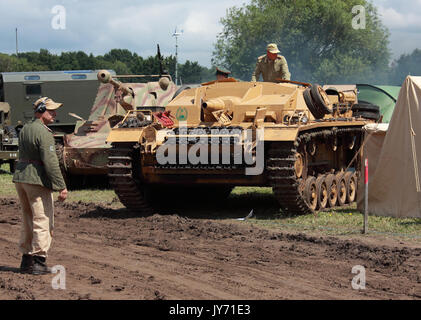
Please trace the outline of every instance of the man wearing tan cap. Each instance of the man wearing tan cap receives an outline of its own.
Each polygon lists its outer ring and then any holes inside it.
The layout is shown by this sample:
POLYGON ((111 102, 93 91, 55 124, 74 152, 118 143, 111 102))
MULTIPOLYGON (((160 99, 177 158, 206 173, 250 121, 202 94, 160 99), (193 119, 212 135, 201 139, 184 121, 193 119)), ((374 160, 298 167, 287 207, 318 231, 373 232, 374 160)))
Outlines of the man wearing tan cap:
POLYGON ((267 46, 267 54, 259 57, 257 60, 255 71, 253 72, 251 81, 255 82, 255 81, 259 80, 261 74, 264 82, 277 82, 276 78, 279 79, 290 80, 290 74, 287 62, 284 56, 277 54, 280 53, 276 44, 272 43, 267 46))
POLYGON ((56 115, 56 110, 63 105, 47 97, 37 99, 34 105, 35 120, 23 127, 19 135, 19 158, 13 178, 20 202, 22 211, 22 220, 23 224, 19 246, 19 250, 23 253, 20 269, 22 273, 41 274, 52 273, 46 264, 47 253, 51 245, 54 225, 54 214, 53 191, 59 191, 58 199, 63 202, 67 197, 67 189, 60 169, 55 147, 55 142, 51 130, 46 126, 54 122, 56 115))

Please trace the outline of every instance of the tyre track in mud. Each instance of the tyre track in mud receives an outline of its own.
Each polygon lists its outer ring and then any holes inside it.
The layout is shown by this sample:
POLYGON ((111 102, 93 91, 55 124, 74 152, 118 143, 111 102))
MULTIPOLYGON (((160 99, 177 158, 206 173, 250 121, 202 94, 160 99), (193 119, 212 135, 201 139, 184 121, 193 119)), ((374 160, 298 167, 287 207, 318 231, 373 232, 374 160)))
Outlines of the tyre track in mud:
POLYGON ((0 299, 240 299, 421 299, 421 248, 416 244, 385 246, 383 240, 347 240, 331 237, 314 237, 302 234, 269 231, 231 220, 222 221, 157 215, 141 218, 133 216, 125 210, 112 210, 106 206, 68 203, 58 205, 54 240, 48 261, 50 266, 58 264, 66 266, 67 290, 52 290, 51 284, 52 275, 35 277, 12 272, 20 264, 20 255, 17 250, 20 227, 19 205, 16 200, 0 199, 0 246, 4 249, 0 259, 0 299), (351 288, 352 275, 351 270, 354 265, 364 265, 367 269, 367 290, 356 291, 351 288))

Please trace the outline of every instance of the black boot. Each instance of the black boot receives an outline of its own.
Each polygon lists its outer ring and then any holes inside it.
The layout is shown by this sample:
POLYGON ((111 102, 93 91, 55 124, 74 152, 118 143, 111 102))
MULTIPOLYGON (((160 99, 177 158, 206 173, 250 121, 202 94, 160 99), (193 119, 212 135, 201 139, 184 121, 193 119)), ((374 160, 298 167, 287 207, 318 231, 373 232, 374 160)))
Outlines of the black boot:
POLYGON ((33 261, 32 274, 36 275, 40 275, 52 273, 50 268, 48 268, 46 262, 46 258, 41 256, 38 256, 34 255, 33 257, 33 261))
POLYGON ((20 267, 20 272, 25 273, 32 273, 33 265, 33 258, 32 256, 27 254, 23 254, 20 267))

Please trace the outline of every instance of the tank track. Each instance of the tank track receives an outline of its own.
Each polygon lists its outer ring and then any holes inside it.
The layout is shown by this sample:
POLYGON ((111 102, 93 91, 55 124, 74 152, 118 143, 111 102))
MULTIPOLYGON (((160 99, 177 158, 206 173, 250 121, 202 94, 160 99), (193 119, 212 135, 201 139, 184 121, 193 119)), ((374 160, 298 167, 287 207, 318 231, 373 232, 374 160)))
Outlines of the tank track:
MULTIPOLYGON (((326 140, 332 138, 347 134, 348 135, 353 134, 358 135, 362 133, 362 128, 338 128, 333 130, 317 130, 300 134, 294 142, 282 142, 272 144, 268 152, 268 156, 266 164, 266 168, 268 175, 269 183, 273 190, 274 194, 278 201, 283 212, 288 215, 298 215, 313 214, 316 212, 311 209, 303 197, 304 180, 296 176, 295 168, 296 156, 297 151, 302 145, 310 142, 311 140, 321 138, 326 140)), ((358 150, 357 145, 354 149, 358 150)))
POLYGON ((137 150, 135 144, 119 143, 113 143, 112 147, 109 151, 108 164, 108 174, 109 182, 111 186, 124 206, 130 210, 143 215, 147 215, 152 213, 152 209, 148 204, 142 191, 140 180, 137 179, 135 170, 137 157, 135 151, 137 150))

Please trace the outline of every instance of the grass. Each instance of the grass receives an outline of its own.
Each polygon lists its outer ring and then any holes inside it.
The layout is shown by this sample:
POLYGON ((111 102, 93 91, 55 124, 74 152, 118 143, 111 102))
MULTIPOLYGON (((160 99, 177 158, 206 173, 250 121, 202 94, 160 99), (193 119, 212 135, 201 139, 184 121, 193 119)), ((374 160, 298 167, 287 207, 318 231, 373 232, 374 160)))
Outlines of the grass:
MULTIPOLYGON (((248 219, 248 223, 272 229, 276 229, 280 230, 285 229, 297 231, 316 231, 326 235, 345 235, 360 234, 363 229, 363 223, 364 215, 356 209, 356 204, 346 207, 323 211, 313 215, 292 216, 290 217, 285 216, 277 209, 277 205, 272 193, 271 188, 256 188, 236 187, 230 196, 230 200, 245 203, 249 203, 250 207, 255 203, 261 203, 255 212, 255 217, 248 219)), ((382 234, 392 236, 409 238, 421 241, 421 218, 401 218, 387 217, 369 216, 368 221, 368 226, 369 234, 382 234)))
MULTIPOLYGON (((122 207, 122 204, 117 201, 117 198, 113 190, 91 189, 87 189, 85 190, 79 190, 69 191, 68 197, 69 201, 74 202, 80 202, 107 203, 111 203, 116 204, 116 207, 122 207)), ((17 197, 17 194, 14 185, 12 181, 12 174, 10 174, 9 168, 8 164, 4 164, 0 166, 0 197, 17 197)), ((57 198, 58 193, 55 193, 55 198, 57 198)))
MULTIPOLYGON (((315 215, 294 216, 290 217, 283 216, 278 207, 276 200, 272 194, 271 188, 236 187, 227 200, 210 206, 194 207, 189 206, 189 198, 181 200, 188 204, 181 210, 174 209, 168 212, 190 217, 200 218, 233 219, 244 217, 253 209, 255 214, 253 218, 247 220, 246 223, 277 230, 306 231, 312 232, 316 231, 324 235, 345 235, 360 234, 363 227, 363 215, 357 210, 355 205, 348 207, 320 212, 315 215)), ((421 218, 398 218, 369 216, 369 234, 383 234, 394 237, 404 237, 421 241, 421 218)), ((88 202, 112 205, 116 210, 123 207, 112 190, 89 189, 91 190, 81 190, 69 191, 68 202, 88 202)), ((0 168, 0 197, 17 197, 8 165, 4 164, 0 168)))

